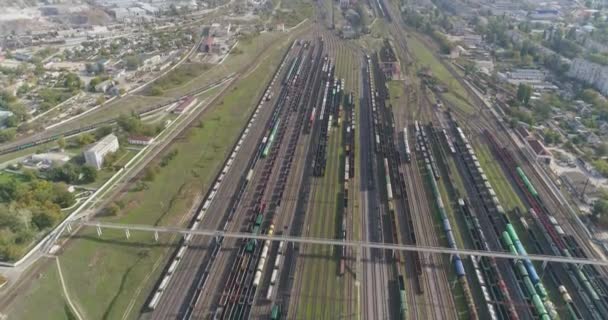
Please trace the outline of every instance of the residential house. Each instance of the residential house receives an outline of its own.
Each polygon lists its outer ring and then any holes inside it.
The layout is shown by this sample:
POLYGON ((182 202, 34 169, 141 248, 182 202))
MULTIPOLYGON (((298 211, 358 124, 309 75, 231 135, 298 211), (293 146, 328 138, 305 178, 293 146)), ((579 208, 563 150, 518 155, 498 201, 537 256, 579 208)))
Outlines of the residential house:
POLYGON ((589 144, 595 147, 599 146, 602 142, 602 139, 599 137, 594 133, 590 133, 587 137, 586 140, 589 144))
POLYGON ((114 85, 114 84, 113 80, 109 79, 95 85, 95 92, 105 93, 108 89, 114 85))
POLYGON ((598 124, 599 132, 603 135, 608 135, 608 122, 604 121, 599 121, 598 124))

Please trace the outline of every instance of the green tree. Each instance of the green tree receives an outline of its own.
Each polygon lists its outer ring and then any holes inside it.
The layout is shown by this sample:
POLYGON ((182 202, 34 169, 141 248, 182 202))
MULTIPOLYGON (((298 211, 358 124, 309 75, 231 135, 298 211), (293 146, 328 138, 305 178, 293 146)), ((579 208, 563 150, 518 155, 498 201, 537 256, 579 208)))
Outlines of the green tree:
POLYGON ((602 157, 608 155, 608 143, 602 143, 597 147, 596 151, 598 156, 602 157))
POLYGON ((18 118, 14 115, 11 115, 4 120, 4 124, 6 127, 13 128, 18 126, 19 122, 18 118))
POLYGON ((0 183, 0 202, 10 202, 16 199, 17 193, 17 183, 14 179, 10 179, 10 180, 3 183, 0 183))
POLYGON ((608 162, 607 162, 604 160, 598 159, 600 160, 596 160, 592 163, 595 169, 603 175, 606 176, 608 175, 608 162))
POLYGON ((69 90, 71 91, 75 91, 79 90, 82 85, 81 79, 80 78, 77 74, 73 73, 69 73, 64 76, 64 80, 63 86, 69 90))
POLYGON ((86 63, 85 65, 85 69, 88 74, 95 74, 97 69, 93 63, 86 63))
POLYGON ((19 87, 17 91, 17 95, 20 96, 22 96, 31 90, 31 89, 28 83, 25 83, 19 87))
POLYGON ((157 85, 153 85, 150 89, 149 94, 153 96, 159 96, 163 94, 163 90, 157 85))
POLYGON ((81 146, 87 145, 93 143, 95 140, 95 136, 90 133, 85 133, 78 136, 77 139, 78 144, 81 146))
POLYGON ((16 129, 12 128, 10 128, 8 129, 0 130, 0 143, 5 142, 12 141, 14 138, 16 134, 16 129))
POLYGON ((35 212, 32 216, 32 220, 31 221, 34 226, 40 230, 43 230, 52 226, 58 221, 59 217, 51 212, 48 212, 41 210, 35 212))
POLYGON ((67 163, 60 167, 54 167, 48 170, 46 174, 48 179, 52 181, 60 182, 60 181, 68 183, 74 183, 78 180, 79 174, 79 170, 77 166, 71 163, 67 163))
POLYGON ((120 210, 120 209, 116 203, 113 203, 109 205, 104 209, 104 213, 109 216, 113 216, 117 215, 120 210))
POLYGON ((608 222, 608 200, 604 199, 600 199, 595 201, 592 208, 592 212, 596 217, 597 218, 604 223, 608 222))
POLYGON ((113 131, 112 127, 110 126, 104 126, 97 128, 94 134, 94 135, 96 139, 100 139, 112 133, 113 131))
POLYGON ((519 102, 525 104, 523 105, 528 105, 532 92, 532 88, 528 85, 521 83, 518 85, 517 94, 517 98, 519 102))
POLYGON ((545 143, 550 144, 559 143, 561 140, 560 134, 554 130, 550 129, 546 129, 543 134, 544 136, 545 143))
POLYGON ((66 145, 66 141, 64 137, 60 137, 57 141, 57 146, 61 149, 65 149, 66 145))
POLYGON ((97 178, 98 173, 96 169, 94 167, 87 165, 85 165, 80 168, 80 172, 82 175, 82 182, 85 183, 90 183, 94 182, 97 178))
POLYGON ((66 185, 62 183, 58 184, 54 184, 53 189, 52 202, 58 205, 63 208, 66 208, 71 206, 75 203, 75 199, 73 193, 69 192, 66 185))
POLYGON ((149 166, 145 168, 143 180, 148 181, 154 181, 155 177, 156 177, 157 171, 158 169, 154 167, 149 167, 149 166))
POLYGON ((128 70, 136 70, 141 64, 142 63, 141 58, 135 55, 131 55, 126 57, 125 58, 125 63, 128 70))

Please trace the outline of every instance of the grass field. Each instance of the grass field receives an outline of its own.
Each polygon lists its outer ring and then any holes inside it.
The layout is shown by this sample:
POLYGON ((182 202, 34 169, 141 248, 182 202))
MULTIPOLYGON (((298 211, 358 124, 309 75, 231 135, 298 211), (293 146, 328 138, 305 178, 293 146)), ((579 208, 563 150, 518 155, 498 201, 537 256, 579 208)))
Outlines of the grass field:
POLYGON ((394 108, 403 108, 405 107, 407 103, 403 90, 403 81, 389 81, 388 84, 389 93, 390 99, 390 103, 393 109, 394 108))
MULTIPOLYGON (((178 150, 177 156, 166 166, 160 169, 153 182, 148 182, 146 190, 126 192, 120 199, 124 206, 118 216, 105 218, 113 222, 170 225, 180 224, 197 197, 210 185, 211 181, 247 119, 247 115, 252 111, 266 83, 272 75, 288 42, 282 40, 282 46, 275 46, 251 74, 234 85, 223 99, 208 112, 203 115, 200 124, 193 127, 175 141, 167 151, 178 150)), ((60 258, 67 286, 72 297, 88 319, 132 319, 137 317, 139 311, 162 267, 165 255, 173 240, 165 237, 158 243, 154 243, 152 234, 131 233, 131 237, 127 242, 124 233, 105 231, 101 238, 96 237, 95 230, 82 230, 76 240, 70 241, 60 258)), ((57 303, 56 297, 50 297, 31 305, 22 302, 31 313, 41 308, 50 310, 44 319, 67 319, 65 313, 54 311, 57 303)), ((24 313, 23 319, 37 319, 34 314, 24 313)), ((49 274, 49 269, 42 276, 49 274)), ((33 294, 41 294, 34 290, 33 294)))
POLYGON ((282 0, 280 7, 274 14, 272 22, 276 24, 279 23, 284 23, 286 28, 289 28, 295 26, 303 20, 312 16, 313 12, 313 6, 311 1, 303 0, 282 0))
POLYGON ((195 63, 185 63, 166 74, 166 75, 155 81, 144 90, 144 94, 149 95, 161 95, 166 90, 183 85, 211 68, 211 66, 207 64, 195 63))
POLYGON ((498 198, 504 209, 507 211, 513 210, 517 207, 524 212, 526 207, 516 193, 499 164, 497 162, 486 145, 482 144, 477 144, 475 147, 478 158, 483 169, 486 174, 491 185, 495 190, 498 198))
POLYGON ((54 261, 48 260, 50 263, 45 273, 34 275, 38 277, 33 286, 28 289, 18 298, 16 303, 12 307, 8 314, 10 314, 10 319, 51 319, 48 315, 58 315, 54 318, 71 319, 75 319, 62 293, 59 277, 56 265, 54 261), (45 305, 45 308, 37 307, 31 307, 45 305))

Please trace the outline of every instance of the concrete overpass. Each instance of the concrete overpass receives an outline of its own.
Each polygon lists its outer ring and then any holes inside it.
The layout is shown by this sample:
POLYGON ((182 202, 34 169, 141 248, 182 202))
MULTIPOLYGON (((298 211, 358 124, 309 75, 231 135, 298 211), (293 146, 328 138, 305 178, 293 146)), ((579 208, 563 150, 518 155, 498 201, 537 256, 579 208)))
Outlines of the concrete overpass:
MULTIPOLYGON (((250 233, 228 232, 213 230, 204 230, 200 229, 194 230, 177 227, 168 227, 133 224, 122 224, 106 222, 92 221, 75 221, 68 224, 68 230, 74 225, 97 228, 98 235, 102 236, 103 229, 124 230, 127 239, 132 231, 159 233, 178 233, 185 236, 190 235, 251 239, 278 241, 282 241, 294 243, 325 245, 345 246, 359 248, 370 248, 401 251, 414 251, 423 253, 446 254, 467 256, 490 257, 504 259, 521 259, 522 256, 514 255, 508 252, 486 251, 466 249, 453 249, 445 247, 438 247, 374 242, 354 241, 344 241, 337 239, 318 238, 306 237, 297 237, 281 235, 255 235, 250 233)), ((587 259, 559 256, 530 254, 526 257, 533 261, 564 263, 582 265, 587 265, 608 266, 608 261, 604 260, 587 259)))

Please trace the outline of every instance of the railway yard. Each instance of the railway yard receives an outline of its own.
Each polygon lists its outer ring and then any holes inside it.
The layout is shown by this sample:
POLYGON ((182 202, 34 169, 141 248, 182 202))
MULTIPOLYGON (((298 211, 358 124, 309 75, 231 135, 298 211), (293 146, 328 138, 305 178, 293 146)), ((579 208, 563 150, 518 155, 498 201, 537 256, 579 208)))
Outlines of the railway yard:
MULTIPOLYGON (((529 252, 585 258, 591 251, 583 246, 575 228, 567 225, 567 216, 552 199, 542 178, 521 153, 504 124, 492 116, 478 100, 470 102, 478 108, 475 122, 466 121, 469 115, 433 91, 407 69, 403 80, 389 80, 379 61, 415 59, 407 49, 407 39, 399 35, 402 27, 386 15, 394 39, 373 52, 343 41, 324 28, 316 27, 308 36, 295 41, 280 64, 231 155, 193 220, 190 227, 270 235, 283 235, 511 252, 524 257, 529 252), (480 162, 477 149, 495 158, 494 171, 501 170, 516 196, 528 207, 506 211, 492 184, 480 162), (216 194, 234 194, 228 198, 214 201, 216 194)), ((144 318, 162 319, 166 317, 231 319, 244 318, 330 319, 339 318, 389 319, 405 318, 426 319, 554 319, 558 318, 599 319, 606 317, 607 290, 603 271, 590 266, 580 268, 552 263, 541 265, 524 258, 515 262, 486 257, 476 258, 423 253, 251 240, 230 240, 217 237, 187 236, 166 267, 166 277, 160 280, 143 313, 144 318)))
POLYGON ((608 319, 608 279, 602 267, 530 262, 527 253, 596 259, 596 251, 535 164, 529 161, 512 131, 448 64, 441 62, 466 92, 473 114, 427 85, 411 66, 417 59, 408 46, 411 37, 417 37, 393 14, 398 12, 389 0, 369 2, 377 19, 383 19, 389 34, 373 49, 339 38, 333 31, 333 13, 316 16, 318 24, 292 42, 285 53, 229 153, 188 221, 187 228, 274 236, 278 235, 508 252, 522 257, 516 260, 299 243, 186 234, 172 250, 137 317, 145 319, 608 319), (393 79, 384 67, 387 62, 400 64, 400 79, 393 79))

